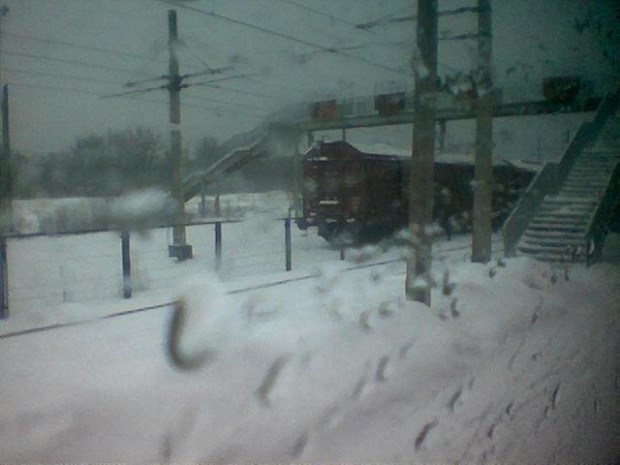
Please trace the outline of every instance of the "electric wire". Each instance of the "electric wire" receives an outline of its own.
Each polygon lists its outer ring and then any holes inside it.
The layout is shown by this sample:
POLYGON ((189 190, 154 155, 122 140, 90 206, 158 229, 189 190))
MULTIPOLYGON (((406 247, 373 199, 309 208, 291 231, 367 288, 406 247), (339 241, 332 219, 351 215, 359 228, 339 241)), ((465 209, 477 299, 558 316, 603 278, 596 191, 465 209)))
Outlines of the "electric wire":
MULTIPOLYGON (((14 82, 6 82, 11 87, 22 87, 44 89, 64 93, 89 95, 100 98, 105 97, 100 93, 87 90, 54 86, 12 81, 14 82)), ((183 104, 187 107, 213 112, 217 112, 219 117, 224 113, 229 113, 237 116, 240 114, 250 117, 257 118, 263 118, 266 114, 260 114, 243 111, 230 110, 219 108, 201 106, 190 102, 187 102, 183 104)), ((136 101, 168 105, 168 103, 164 101, 138 97, 134 95, 120 95, 116 98, 124 98, 131 99, 136 101)))
POLYGON ((34 54, 21 52, 4 51, 4 55, 16 56, 39 60, 56 62, 69 64, 78 66, 82 66, 113 71, 119 71, 129 73, 134 73, 136 70, 127 68, 109 65, 96 64, 75 60, 64 59, 60 58, 34 54))
POLYGON ((361 62, 369 66, 402 75, 410 76, 411 74, 400 69, 394 68, 371 61, 359 56, 342 52, 335 51, 329 47, 321 45, 280 32, 253 24, 244 21, 194 7, 171 0, 158 0, 159 2, 197 13, 240 26, 259 32, 270 35, 302 45, 315 48, 361 62))
POLYGON ((316 14, 330 19, 330 20, 344 24, 350 26, 356 30, 367 32, 374 32, 374 31, 360 27, 359 25, 354 23, 313 8, 295 2, 291 0, 276 0, 282 3, 284 3, 316 14))
POLYGON ((84 50, 110 54, 128 57, 126 58, 140 59, 149 58, 143 55, 115 50, 98 47, 81 45, 70 42, 21 34, 3 31, 2 34, 8 36, 50 44, 72 47, 84 50))
MULTIPOLYGON (((157 55, 163 50, 163 47, 159 47, 154 53, 149 56, 140 54, 127 52, 99 47, 82 45, 66 41, 52 39, 3 31, 1 35, 11 36, 16 38, 34 41, 46 44, 57 45, 101 53, 103 53, 135 59, 146 60, 139 69, 140 74, 146 66, 154 61, 161 63, 167 63, 167 60, 161 59, 157 59, 157 55)), ((189 65, 190 68, 198 68, 193 65, 189 65)), ((196 57, 192 57, 196 60, 201 61, 196 57)))
POLYGON ((107 80, 95 78, 87 78, 62 74, 51 73, 32 70, 28 70, 9 67, 11 68, 4 68, 3 71, 9 73, 22 74, 36 76, 40 76, 58 78, 65 80, 71 80, 88 82, 105 84, 114 85, 123 85, 123 82, 119 81, 107 80))
MULTIPOLYGON (((98 84, 117 85, 123 85, 123 82, 119 81, 106 80, 73 76, 61 74, 42 72, 31 70, 8 68, 4 71, 8 73, 22 74, 30 76, 39 76, 57 78, 65 80, 73 80, 83 82, 89 82, 98 84)), ((138 89, 134 91, 105 95, 98 94, 94 92, 85 90, 64 88, 62 87, 46 86, 53 87, 53 90, 62 91, 79 91, 79 93, 86 93, 99 96, 101 98, 106 98, 119 97, 126 95, 137 94, 152 90, 164 89, 167 86, 159 86, 146 89, 138 89)), ((256 106, 240 104, 217 99, 209 99, 212 101, 233 106, 260 109, 256 106)), ((246 94, 253 95, 254 93, 247 91, 229 89, 224 89, 233 93, 246 94)), ((37 87, 37 84, 23 83, 15 82, 11 85, 21 85, 33 87, 37 87)), ((210 85, 208 82, 201 84, 203 85, 220 89, 224 88, 215 84, 210 85)), ((265 98, 272 98, 261 94, 256 95, 265 98)), ((201 98, 201 100, 210 100, 206 98, 201 98)), ((214 80, 214 82, 219 82, 219 80, 214 80)))

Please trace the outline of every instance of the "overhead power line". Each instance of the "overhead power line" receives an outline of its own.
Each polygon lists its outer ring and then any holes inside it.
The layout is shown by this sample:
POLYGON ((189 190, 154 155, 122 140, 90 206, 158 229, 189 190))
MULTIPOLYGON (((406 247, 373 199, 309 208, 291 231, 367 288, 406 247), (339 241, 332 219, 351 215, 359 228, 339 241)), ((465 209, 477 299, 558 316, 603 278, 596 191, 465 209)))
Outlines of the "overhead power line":
POLYGON ((150 91, 154 90, 158 90, 165 89, 168 85, 162 85, 160 86, 152 87, 123 92, 119 93, 104 95, 101 96, 102 99, 111 98, 116 98, 123 97, 135 94, 143 94, 150 91))
POLYGON ((227 22, 259 32, 270 35, 302 45, 318 49, 354 60, 376 68, 402 75, 411 76, 411 73, 395 68, 377 63, 356 55, 349 54, 344 52, 336 51, 332 48, 321 45, 280 32, 243 21, 225 16, 214 12, 201 9, 172 0, 158 0, 159 2, 170 5, 227 22))
MULTIPOLYGON (((72 60, 40 55, 33 54, 27 53, 7 51, 3 54, 11 56, 17 56, 34 59, 48 61, 63 63, 79 66, 84 66, 93 68, 102 69, 113 71, 118 71, 130 73, 135 73, 135 70, 127 68, 115 66, 90 63, 76 60, 72 60)), ((139 73, 142 74, 147 74, 145 73, 139 73)))
POLYGON ((305 10, 330 19, 330 20, 344 24, 345 24, 357 30, 368 32, 373 32, 373 31, 360 27, 359 25, 354 23, 332 15, 328 14, 324 12, 295 2, 291 0, 277 0, 277 1, 305 10))
POLYGON ((250 91, 246 89, 241 89, 230 87, 225 87, 218 84, 203 83, 202 86, 213 88, 220 90, 237 94, 247 95, 265 99, 276 100, 283 100, 282 97, 278 97, 276 96, 263 93, 250 91))
POLYGON ((123 84, 122 81, 105 80, 101 79, 93 78, 87 78, 75 76, 64 74, 60 74, 44 72, 14 68, 5 68, 3 71, 10 73, 24 74, 26 75, 59 78, 66 80, 71 80, 89 82, 101 84, 105 84, 116 85, 123 84))
MULTIPOLYGON (((25 40, 29 40, 46 44, 59 45, 61 46, 107 54, 141 60, 156 61, 162 63, 167 63, 167 60, 162 59, 158 59, 154 56, 150 56, 134 53, 100 47, 83 45, 65 41, 40 37, 3 31, 3 35, 9 36, 25 40)), ((192 57, 192 58, 201 63, 201 66, 208 68, 210 66, 198 57, 191 53, 189 49, 185 47, 192 57)), ((190 65, 187 67, 194 69, 199 67, 195 65, 190 65)), ((137 74, 145 74, 138 71, 137 74)))
MULTIPOLYGON (((42 89, 63 93, 78 94, 89 95, 101 98, 101 94, 96 92, 85 90, 39 84, 33 84, 16 81, 7 83, 12 87, 22 87, 42 89)), ((243 114, 250 117, 263 118, 265 114, 261 115, 244 111, 229 110, 220 108, 207 107, 190 103, 186 103, 185 106, 198 109, 205 110, 210 112, 229 113, 236 115, 243 114)), ((144 102, 161 104, 162 105, 167 105, 166 101, 138 97, 134 95, 126 95, 118 97, 144 102)))
POLYGON ((149 58, 143 55, 126 52, 98 47, 81 45, 66 41, 45 38, 9 32, 3 32, 3 35, 14 37, 21 39, 28 40, 50 44, 65 46, 89 51, 93 51, 101 53, 104 53, 136 59, 142 59, 149 58))
POLYGON ((57 91, 61 92, 91 95, 93 96, 100 97, 100 94, 92 91, 83 90, 72 88, 68 88, 53 86, 38 84, 25 83, 20 81, 10 82, 9 85, 13 86, 44 89, 57 91))
POLYGON ((408 41, 402 40, 392 40, 394 41, 380 42, 370 43, 366 44, 354 45, 339 47, 330 47, 326 50, 317 50, 301 54, 303 56, 310 56, 319 54, 324 53, 336 53, 341 51, 352 50, 359 50, 372 47, 393 46, 395 45, 400 46, 404 45, 408 43, 408 41))
MULTIPOLYGON (((374 27, 389 24, 408 22, 417 21, 417 15, 407 15, 395 18, 385 17, 365 23, 357 24, 359 28, 369 30, 374 27)), ((477 7, 464 7, 451 10, 446 10, 438 13, 438 17, 443 17, 454 16, 466 13, 477 13, 481 10, 477 7)))

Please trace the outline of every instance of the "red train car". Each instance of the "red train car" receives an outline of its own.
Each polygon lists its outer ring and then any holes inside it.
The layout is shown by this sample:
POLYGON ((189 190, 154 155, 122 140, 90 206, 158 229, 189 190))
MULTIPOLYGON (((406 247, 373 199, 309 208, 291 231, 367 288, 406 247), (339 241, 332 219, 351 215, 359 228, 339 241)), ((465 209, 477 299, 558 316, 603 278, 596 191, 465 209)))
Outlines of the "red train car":
MULTIPOLYGON (((329 143, 322 142, 308 151, 303 160, 303 215, 297 222, 301 230, 316 225, 319 235, 331 241, 340 238, 356 241, 374 241, 392 233, 407 225, 409 188, 409 157, 364 153, 343 140, 329 143)), ((449 228, 454 227, 455 231, 468 229, 473 203, 472 183, 474 176, 473 164, 449 162, 435 162, 435 219, 449 228)), ((520 193, 529 183, 535 173, 508 165, 494 167, 495 185, 493 202, 494 224, 497 228, 510 212, 520 193)))

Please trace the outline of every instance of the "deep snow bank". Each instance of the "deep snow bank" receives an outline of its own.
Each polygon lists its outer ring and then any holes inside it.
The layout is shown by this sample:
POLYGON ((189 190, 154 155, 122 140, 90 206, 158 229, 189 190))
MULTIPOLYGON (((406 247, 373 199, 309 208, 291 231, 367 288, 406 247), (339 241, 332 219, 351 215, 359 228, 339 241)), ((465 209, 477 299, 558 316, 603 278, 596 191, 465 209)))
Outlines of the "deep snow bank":
POLYGON ((321 268, 319 278, 246 294, 225 295, 213 275, 198 277, 179 291, 187 300, 190 321, 183 336, 183 349, 189 353, 209 346, 216 358, 192 374, 175 370, 165 362, 162 339, 169 314, 145 315, 37 337, 1 341, 0 358, 5 374, 0 392, 0 446, 7 461, 271 462, 452 461, 606 461, 613 456, 613 437, 619 432, 613 422, 614 376, 614 337, 617 333, 617 303, 620 299, 618 268, 608 267, 558 269, 526 259, 513 259, 487 265, 452 262, 447 287, 439 281, 432 308, 403 301, 404 276, 399 265, 344 272, 345 263, 321 268), (443 296, 441 287, 452 290, 443 296))

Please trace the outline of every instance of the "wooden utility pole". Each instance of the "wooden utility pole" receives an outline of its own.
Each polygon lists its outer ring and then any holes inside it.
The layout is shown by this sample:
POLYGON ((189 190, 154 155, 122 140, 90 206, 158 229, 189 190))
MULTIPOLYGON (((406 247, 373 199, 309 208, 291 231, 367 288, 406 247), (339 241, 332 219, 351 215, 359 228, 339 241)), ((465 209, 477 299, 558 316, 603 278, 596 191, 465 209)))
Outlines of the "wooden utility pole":
MULTIPOLYGON (((177 15, 175 10, 168 10, 169 39, 169 66, 168 85, 170 108, 170 159, 171 181, 171 195, 177 206, 177 220, 182 224, 185 220, 185 201, 182 189, 181 167, 182 161, 182 137, 181 128, 180 95, 182 87, 182 78, 179 73, 179 62, 177 53, 178 47, 178 36, 177 15)), ((187 245, 185 225, 175 225, 173 229, 173 244, 169 250, 169 255, 174 256, 181 260, 191 258, 192 254, 191 246, 187 245)))
POLYGON ((492 155, 493 149, 493 87, 491 71, 492 47, 491 0, 478 0, 479 9, 478 24, 479 33, 478 46, 479 63, 474 78, 476 89, 476 149, 472 248, 472 262, 486 263, 491 259, 492 227, 492 197, 493 175, 492 155))
POLYGON ((435 94, 437 70, 437 35, 438 23, 437 0, 418 0, 417 46, 420 53, 413 56, 412 64, 415 77, 415 97, 412 158, 410 175, 409 214, 409 231, 412 236, 414 253, 407 263, 406 292, 407 299, 425 303, 430 306, 431 296, 431 266, 432 236, 431 231, 434 194, 435 109, 435 94))

